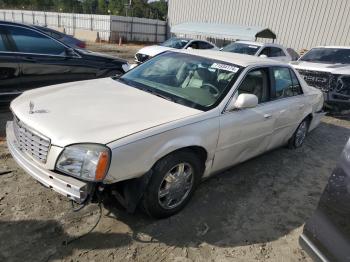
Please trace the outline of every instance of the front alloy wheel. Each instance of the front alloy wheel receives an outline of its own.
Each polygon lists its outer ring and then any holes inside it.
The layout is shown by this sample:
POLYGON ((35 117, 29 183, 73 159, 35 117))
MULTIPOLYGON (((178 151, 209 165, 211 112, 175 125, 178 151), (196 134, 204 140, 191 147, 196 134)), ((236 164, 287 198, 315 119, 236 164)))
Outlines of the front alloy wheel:
POLYGON ((183 209, 191 197, 200 180, 201 174, 203 170, 203 166, 196 155, 189 151, 180 151, 171 154, 159 160, 152 169, 152 175, 142 201, 143 207, 146 212, 153 217, 158 218, 164 218, 172 215, 183 209))
POLYGON ((193 169, 191 165, 187 163, 179 163, 169 170, 165 176, 162 182, 158 191, 158 196, 159 204, 165 209, 171 209, 176 207, 180 205, 186 198, 190 192, 193 186, 194 178, 193 173, 193 169))

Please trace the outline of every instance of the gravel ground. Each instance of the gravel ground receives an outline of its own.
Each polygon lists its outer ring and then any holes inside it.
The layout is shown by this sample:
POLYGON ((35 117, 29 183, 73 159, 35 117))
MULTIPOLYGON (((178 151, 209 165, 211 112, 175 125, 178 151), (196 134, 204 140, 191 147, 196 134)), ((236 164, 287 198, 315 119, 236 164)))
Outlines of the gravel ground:
MULTIPOLYGON (((309 134, 306 143, 302 148, 295 150, 280 148, 262 155, 228 170, 202 183, 187 207, 180 213, 170 218, 161 220, 153 220, 140 213, 130 215, 119 209, 112 203, 100 206, 92 204, 78 212, 73 212, 69 201, 52 191, 41 186, 19 168, 9 154, 4 137, 0 139, 0 261, 311 261, 298 244, 298 238, 302 230, 302 226, 315 209, 319 198, 342 150, 350 134, 350 122, 346 119, 325 117, 319 127, 309 134)), ((4 135, 5 121, 11 118, 10 113, 3 111, 0 115, 0 137, 4 135)))

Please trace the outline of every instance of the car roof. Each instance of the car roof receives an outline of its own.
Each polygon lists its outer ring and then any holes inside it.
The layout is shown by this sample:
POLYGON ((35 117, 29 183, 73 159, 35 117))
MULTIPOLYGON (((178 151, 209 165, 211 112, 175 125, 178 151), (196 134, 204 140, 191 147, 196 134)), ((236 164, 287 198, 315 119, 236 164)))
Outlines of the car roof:
POLYGON ((235 42, 238 43, 242 43, 252 45, 261 46, 265 46, 274 47, 285 48, 282 45, 274 43, 265 43, 261 42, 249 41, 239 40, 235 42))
POLYGON ((13 22, 6 21, 0 20, 0 24, 7 25, 12 25, 26 27, 32 29, 39 29, 37 28, 36 27, 36 26, 28 24, 13 22))
POLYGON ((235 64, 240 66, 245 67, 253 65, 268 65, 266 64, 275 65, 281 65, 288 66, 288 64, 274 60, 270 59, 253 56, 234 53, 209 50, 187 49, 179 49, 181 50, 175 49, 177 50, 172 50, 168 52, 176 52, 181 53, 190 54, 203 57, 208 58, 215 60, 219 60, 225 62, 235 64))

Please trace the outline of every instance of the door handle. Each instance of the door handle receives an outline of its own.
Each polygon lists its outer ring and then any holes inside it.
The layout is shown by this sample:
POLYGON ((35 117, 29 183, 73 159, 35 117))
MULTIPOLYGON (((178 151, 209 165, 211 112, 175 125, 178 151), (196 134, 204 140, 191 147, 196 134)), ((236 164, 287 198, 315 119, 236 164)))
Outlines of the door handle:
POLYGON ((264 118, 267 119, 271 118, 273 116, 270 114, 264 114, 264 118))

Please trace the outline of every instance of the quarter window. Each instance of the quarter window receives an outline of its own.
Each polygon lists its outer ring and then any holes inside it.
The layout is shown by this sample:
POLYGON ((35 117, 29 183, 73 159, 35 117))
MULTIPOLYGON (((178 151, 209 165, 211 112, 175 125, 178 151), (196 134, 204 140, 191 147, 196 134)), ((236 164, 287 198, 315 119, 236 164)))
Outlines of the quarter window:
POLYGON ((279 68, 274 68, 272 69, 273 73, 273 78, 275 95, 275 99, 277 99, 294 96, 294 92, 293 83, 290 72, 290 69, 285 67, 277 67, 279 68))
POLYGON ((293 90, 293 94, 295 95, 299 95, 303 93, 302 90, 301 86, 298 79, 293 70, 290 69, 291 79, 292 77, 293 90))
POLYGON ((266 69, 258 69, 256 70, 250 71, 245 77, 243 81, 238 89, 238 95, 243 93, 256 95, 258 98, 258 103, 268 102, 269 98, 269 82, 268 73, 266 69))
POLYGON ((8 27, 7 30, 10 34, 16 45, 18 52, 27 53, 43 54, 58 55, 65 55, 65 47, 52 39, 46 36, 35 31, 19 27, 8 27))

